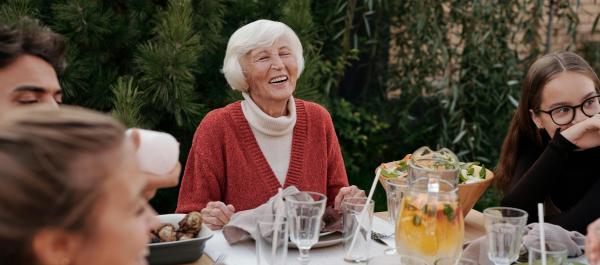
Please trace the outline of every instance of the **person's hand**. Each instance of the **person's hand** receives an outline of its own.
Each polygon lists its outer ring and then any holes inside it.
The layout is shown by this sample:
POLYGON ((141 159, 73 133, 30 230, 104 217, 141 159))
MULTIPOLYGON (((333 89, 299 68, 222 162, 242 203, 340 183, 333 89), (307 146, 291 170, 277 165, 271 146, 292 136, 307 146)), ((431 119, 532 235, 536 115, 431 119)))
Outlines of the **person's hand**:
POLYGON ((583 150, 595 147, 600 146, 600 114, 597 114, 585 120, 578 123, 561 132, 561 133, 565 138, 578 147, 583 150))
POLYGON ((590 264, 599 264, 600 260, 600 218, 595 221, 587 227, 587 233, 585 243, 585 253, 590 264))
POLYGON ((201 214, 204 222, 210 229, 215 230, 221 229, 224 225, 228 223, 231 217, 235 212, 234 206, 230 204, 226 206, 223 202, 217 201, 212 201, 207 204, 205 208, 201 210, 201 214))
POLYGON ((172 187, 176 186, 179 182, 179 178, 181 171, 181 164, 178 162, 176 166, 168 173, 165 175, 157 175, 146 172, 142 172, 147 181, 146 186, 144 190, 144 195, 148 200, 152 198, 156 193, 157 189, 162 188, 172 187))
POLYGON ((357 187, 353 185, 352 186, 344 187, 340 189, 336 197, 335 198, 334 205, 334 209, 339 210, 341 210, 341 204, 343 200, 343 199, 347 198, 358 197, 365 197, 365 192, 357 187))

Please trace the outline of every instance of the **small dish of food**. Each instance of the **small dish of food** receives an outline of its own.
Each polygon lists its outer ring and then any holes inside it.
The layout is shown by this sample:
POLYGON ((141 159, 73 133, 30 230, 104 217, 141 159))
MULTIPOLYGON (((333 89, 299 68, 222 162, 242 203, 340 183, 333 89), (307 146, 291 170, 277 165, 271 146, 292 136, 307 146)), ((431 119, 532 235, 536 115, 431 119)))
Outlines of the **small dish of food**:
POLYGON ((213 231, 203 224, 201 216, 198 212, 192 212, 188 214, 173 214, 159 215, 158 218, 163 225, 158 229, 152 232, 152 241, 149 245, 150 254, 147 258, 150 265, 159 265, 189 263, 195 262, 202 256, 206 241, 213 236, 213 231))

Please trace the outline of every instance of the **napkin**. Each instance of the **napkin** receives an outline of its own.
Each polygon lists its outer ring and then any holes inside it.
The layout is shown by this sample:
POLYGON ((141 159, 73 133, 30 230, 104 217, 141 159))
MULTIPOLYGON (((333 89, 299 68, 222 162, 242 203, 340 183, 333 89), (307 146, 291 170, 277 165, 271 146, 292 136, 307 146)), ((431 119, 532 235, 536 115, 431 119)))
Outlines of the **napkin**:
MULTIPOLYGON (((568 231, 559 226, 547 223, 544 223, 544 230, 546 242, 551 241, 559 242, 563 244, 567 247, 567 256, 572 257, 580 256, 583 254, 582 250, 584 245, 585 236, 578 232, 574 231, 568 231)), ((487 252, 488 252, 488 241, 486 236, 483 236, 470 243, 463 253, 463 257, 477 261, 478 264, 485 265, 493 265, 493 263, 489 260, 487 252)), ((526 226, 523 238, 523 245, 526 247, 528 243, 539 241, 539 223, 533 223, 526 226)))
MULTIPOLYGON (((289 186, 271 198, 265 203, 256 208, 238 212, 231 217, 229 223, 223 227, 223 234, 226 240, 229 244, 233 244, 253 238, 257 238, 257 223, 258 217, 264 215, 275 214, 278 207, 281 212, 281 199, 285 196, 290 195, 299 191, 295 186, 289 186)), ((283 213, 284 217, 285 213, 283 213)))
MULTIPOLYGON (((582 248, 583 249, 585 242, 585 236, 577 231, 568 231, 559 226, 547 223, 544 223, 544 228, 545 240, 546 242, 550 241, 559 242, 565 245, 567 249, 567 255, 570 257, 575 257, 583 254, 582 248)), ((526 246, 530 245, 535 242, 539 242, 539 234, 540 236, 539 227, 539 223, 533 223, 526 226, 527 230, 523 238, 523 244, 526 246)))

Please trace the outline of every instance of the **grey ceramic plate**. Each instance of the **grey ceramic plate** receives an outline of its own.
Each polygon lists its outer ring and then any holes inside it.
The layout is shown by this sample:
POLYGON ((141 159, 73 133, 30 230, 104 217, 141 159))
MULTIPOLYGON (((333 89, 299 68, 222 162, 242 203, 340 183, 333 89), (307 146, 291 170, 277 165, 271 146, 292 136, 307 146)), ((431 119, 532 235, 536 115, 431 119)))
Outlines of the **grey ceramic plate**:
MULTIPOLYGON (((202 228, 197 237, 193 239, 181 241, 155 243, 149 244, 150 253, 147 258, 149 263, 152 265, 162 265, 186 263, 194 262, 202 256, 205 245, 205 242, 213 236, 212 230, 203 224, 202 228)), ((161 223, 167 224, 171 224, 178 228, 178 223, 186 214, 168 214, 166 215, 159 215, 158 217, 161 223)))

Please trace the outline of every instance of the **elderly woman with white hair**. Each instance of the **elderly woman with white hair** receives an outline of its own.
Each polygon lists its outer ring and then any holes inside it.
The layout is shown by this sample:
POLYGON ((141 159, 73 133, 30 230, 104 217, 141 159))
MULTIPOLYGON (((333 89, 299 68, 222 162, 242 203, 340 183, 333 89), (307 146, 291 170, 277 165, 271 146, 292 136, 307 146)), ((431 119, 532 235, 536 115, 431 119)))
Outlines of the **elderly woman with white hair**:
POLYGON ((229 40, 222 70, 228 83, 234 90, 241 91, 244 99, 208 113, 197 128, 187 162, 179 196, 177 212, 201 211, 205 223, 213 229, 220 229, 236 211, 252 209, 264 203, 278 192, 279 188, 294 186, 303 191, 312 191, 327 194, 329 205, 339 209, 341 199, 365 194, 355 186, 349 186, 340 148, 330 115, 324 108, 317 104, 292 97, 304 64, 301 42, 293 30, 281 22, 258 20, 239 28, 229 40))

